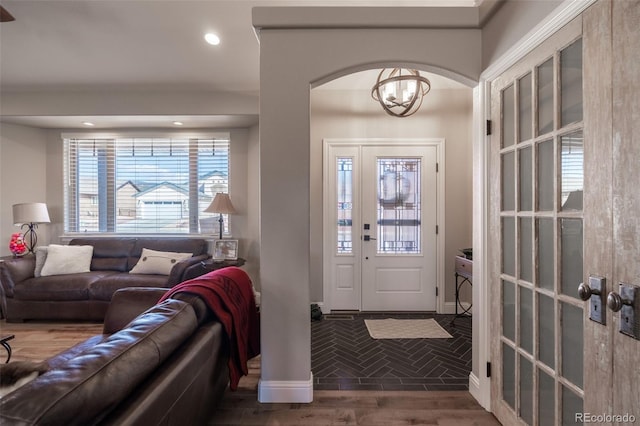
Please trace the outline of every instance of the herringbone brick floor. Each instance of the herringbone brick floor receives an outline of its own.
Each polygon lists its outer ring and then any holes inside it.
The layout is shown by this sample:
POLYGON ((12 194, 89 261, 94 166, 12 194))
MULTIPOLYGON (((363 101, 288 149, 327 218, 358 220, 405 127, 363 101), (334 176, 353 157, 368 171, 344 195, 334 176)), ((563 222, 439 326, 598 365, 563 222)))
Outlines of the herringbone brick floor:
POLYGON ((452 323, 453 315, 441 315, 430 313, 388 313, 361 313, 333 315, 326 315, 323 320, 311 322, 311 360, 315 390, 467 390, 472 359, 471 348, 471 317, 458 318, 452 323), (375 340, 370 337, 364 322, 367 318, 382 319, 387 318, 410 319, 433 318, 454 337, 450 339, 393 339, 375 340))

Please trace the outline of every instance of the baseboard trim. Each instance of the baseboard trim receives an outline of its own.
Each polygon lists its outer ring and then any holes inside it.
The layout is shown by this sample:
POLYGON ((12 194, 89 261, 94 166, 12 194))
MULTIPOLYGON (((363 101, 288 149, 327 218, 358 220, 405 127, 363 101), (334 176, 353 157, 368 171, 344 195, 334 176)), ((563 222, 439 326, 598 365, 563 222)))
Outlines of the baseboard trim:
MULTIPOLYGON (((490 393, 489 389, 482 389, 480 381, 478 377, 472 372, 469 376, 469 392, 486 411, 491 411, 491 402, 490 393)), ((489 384, 488 378, 485 384, 488 388, 489 384)))
POLYGON ((313 400, 313 375, 311 372, 309 381, 274 381, 260 380, 258 384, 258 401, 261 403, 311 403, 313 400))

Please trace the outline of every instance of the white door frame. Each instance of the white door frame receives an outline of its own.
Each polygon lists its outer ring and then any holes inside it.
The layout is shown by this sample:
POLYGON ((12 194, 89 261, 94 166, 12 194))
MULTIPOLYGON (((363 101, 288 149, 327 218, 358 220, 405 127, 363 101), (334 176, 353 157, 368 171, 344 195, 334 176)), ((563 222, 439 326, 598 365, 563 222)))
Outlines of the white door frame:
MULTIPOLYGON (((332 237, 326 230, 330 229, 334 226, 329 219, 331 215, 329 209, 330 203, 326 202, 330 180, 334 178, 328 174, 329 154, 330 147, 390 146, 401 145, 436 147, 436 157, 439 169, 437 175, 437 194, 436 219, 439 229, 436 239, 436 285, 439 290, 436 299, 436 313, 445 312, 444 302, 445 286, 444 275, 445 264, 444 260, 445 240, 445 159, 444 138, 355 138, 345 139, 323 138, 323 145, 323 286, 323 299, 322 310, 326 313, 330 312, 334 304, 332 299, 330 279, 331 275, 331 263, 328 259, 327 253, 333 250, 332 237)), ((354 241, 360 242, 360 229, 357 235, 354 235, 354 241)))

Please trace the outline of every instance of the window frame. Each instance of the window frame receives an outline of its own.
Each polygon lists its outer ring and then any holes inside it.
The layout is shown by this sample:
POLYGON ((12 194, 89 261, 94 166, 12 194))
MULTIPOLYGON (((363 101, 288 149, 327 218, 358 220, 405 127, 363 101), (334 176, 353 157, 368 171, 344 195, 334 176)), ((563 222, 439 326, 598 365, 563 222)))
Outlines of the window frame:
MULTIPOLYGON (((64 220, 63 225, 63 237, 84 236, 161 236, 200 237, 204 233, 210 233, 214 236, 218 234, 218 214, 203 212, 208 204, 203 206, 199 187, 201 183, 198 171, 198 150, 197 141, 215 141, 226 145, 226 191, 231 194, 231 132, 219 131, 193 133, 158 131, 131 131, 122 133, 118 132, 94 132, 62 133, 64 186, 63 205, 64 220), (189 195, 186 202, 191 212, 188 216, 188 230, 184 232, 158 232, 158 227, 148 232, 136 230, 118 231, 118 226, 116 212, 118 207, 115 195, 117 190, 115 177, 116 171, 116 141, 120 139, 167 139, 196 141, 195 147, 189 143, 188 178, 187 190, 189 195), (108 206, 106 210, 111 212, 113 217, 107 221, 107 230, 101 230, 81 231, 78 216, 72 219, 72 215, 76 215, 75 209, 79 208, 79 194, 76 187, 76 193, 70 193, 74 190, 72 186, 78 182, 77 176, 70 176, 76 171, 70 171, 72 158, 69 151, 70 147, 69 140, 89 140, 102 141, 107 140, 114 141, 108 145, 114 149, 107 150, 107 155, 111 164, 107 168, 110 175, 104 183, 108 187, 105 194, 96 194, 97 204, 106 202, 108 206), (211 219, 214 223, 214 229, 203 231, 201 219, 211 219), (195 194, 196 200, 192 199, 195 194)), ((224 230, 223 237, 231 237, 230 215, 223 215, 224 223, 224 230)), ((77 157, 75 157, 76 164, 72 167, 78 168, 77 157)), ((215 193, 207 194, 213 200, 215 193)), ((104 227, 104 221, 98 225, 104 227)))

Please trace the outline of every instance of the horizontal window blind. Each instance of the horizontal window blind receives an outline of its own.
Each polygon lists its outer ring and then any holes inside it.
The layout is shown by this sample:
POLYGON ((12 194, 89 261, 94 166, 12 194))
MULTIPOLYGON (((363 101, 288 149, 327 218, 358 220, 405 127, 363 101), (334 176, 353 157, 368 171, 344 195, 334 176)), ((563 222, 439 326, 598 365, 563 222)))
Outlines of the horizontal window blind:
MULTIPOLYGON (((65 155, 65 232, 149 234, 216 233, 218 224, 218 215, 204 212, 217 192, 229 192, 229 139, 211 138, 178 138, 122 137, 103 139, 77 138, 64 139, 65 155)), ((228 234, 228 218, 224 218, 225 233, 228 234)))

